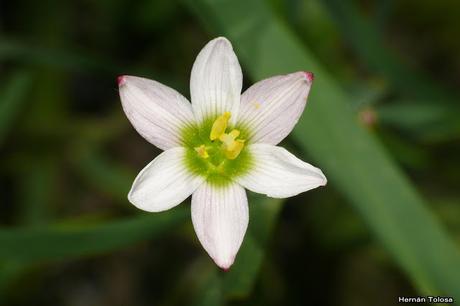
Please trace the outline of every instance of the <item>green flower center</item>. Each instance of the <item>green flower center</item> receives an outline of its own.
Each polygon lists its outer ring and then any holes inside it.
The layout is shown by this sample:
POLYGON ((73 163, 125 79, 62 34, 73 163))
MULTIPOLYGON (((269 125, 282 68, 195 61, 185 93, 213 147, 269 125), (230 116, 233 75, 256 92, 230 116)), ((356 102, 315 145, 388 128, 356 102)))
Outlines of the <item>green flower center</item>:
POLYGON ((187 149, 185 160, 187 168, 193 173, 205 177, 208 182, 216 186, 225 186, 237 177, 247 173, 253 165, 251 156, 245 145, 245 140, 249 136, 245 127, 228 127, 228 121, 231 115, 229 111, 216 118, 209 118, 205 120, 200 124, 183 128, 181 132, 182 142, 187 149))

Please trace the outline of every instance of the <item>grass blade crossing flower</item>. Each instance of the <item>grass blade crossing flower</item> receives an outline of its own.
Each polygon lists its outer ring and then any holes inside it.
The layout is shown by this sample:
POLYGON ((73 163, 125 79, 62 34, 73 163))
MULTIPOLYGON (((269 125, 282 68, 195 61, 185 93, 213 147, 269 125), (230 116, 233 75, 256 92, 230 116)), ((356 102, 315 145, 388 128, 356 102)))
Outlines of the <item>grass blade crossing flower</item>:
POLYGON ((302 161, 277 144, 291 132, 304 110, 314 74, 307 72, 300 72, 269 78, 256 83, 242 94, 242 74, 240 65, 229 41, 221 36, 209 42, 200 52, 193 66, 190 81, 191 103, 178 92, 155 81, 133 76, 120 76, 118 80, 123 109, 135 129, 148 141, 164 151, 142 170, 135 180, 128 196, 129 201, 142 210, 156 212, 167 210, 179 204, 192 194, 192 221, 199 240, 212 259, 223 269, 228 269, 233 263, 243 240, 249 220, 248 203, 245 188, 272 197, 283 198, 292 196, 326 184, 326 178, 320 169, 302 161))

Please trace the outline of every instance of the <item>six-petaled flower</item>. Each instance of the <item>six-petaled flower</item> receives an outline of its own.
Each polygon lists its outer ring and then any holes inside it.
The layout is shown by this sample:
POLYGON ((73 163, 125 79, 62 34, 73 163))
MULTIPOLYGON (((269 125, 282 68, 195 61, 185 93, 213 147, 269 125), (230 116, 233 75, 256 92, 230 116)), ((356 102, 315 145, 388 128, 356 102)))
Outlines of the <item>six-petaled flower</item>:
POLYGON ((192 194, 192 222, 199 240, 212 259, 222 268, 227 269, 231 266, 242 243, 248 224, 249 218, 247 196, 244 188, 276 198, 290 197, 314 188, 325 185, 327 181, 320 169, 302 161, 277 144, 289 134, 297 122, 304 109, 313 79, 313 74, 309 72, 300 72, 268 78, 253 85, 242 94, 242 72, 237 58, 229 41, 221 37, 211 41, 201 50, 192 68, 190 84, 191 103, 176 91, 155 81, 132 76, 121 76, 118 80, 122 106, 128 118, 137 131, 148 141, 164 151, 145 167, 136 178, 128 197, 129 201, 140 209, 152 212, 164 211, 179 204, 192 194))

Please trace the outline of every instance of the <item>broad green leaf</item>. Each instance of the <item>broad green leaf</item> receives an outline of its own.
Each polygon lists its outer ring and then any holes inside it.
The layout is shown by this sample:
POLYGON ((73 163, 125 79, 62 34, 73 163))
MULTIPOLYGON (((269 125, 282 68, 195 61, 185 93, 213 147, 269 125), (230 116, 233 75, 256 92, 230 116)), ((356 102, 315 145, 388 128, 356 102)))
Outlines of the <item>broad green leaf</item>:
POLYGON ((0 144, 2 143, 18 113, 25 104, 27 94, 30 86, 31 77, 29 73, 24 71, 19 71, 14 74, 7 80, 3 84, 0 91, 0 144))
MULTIPOLYGON (((316 77, 306 111, 293 133, 295 140, 313 157, 315 164, 323 169, 331 184, 335 185, 346 197, 366 222, 370 229, 420 290, 426 293, 444 293, 460 299, 460 253, 454 242, 439 223, 407 178, 396 166, 392 159, 370 133, 359 126, 349 106, 348 98, 317 60, 312 55, 288 29, 276 19, 263 1, 223 0, 201 0, 188 2, 196 14, 209 26, 213 26, 231 39, 243 65, 255 81, 273 75, 302 70, 314 71, 316 77)), ((326 187, 322 192, 328 192, 326 187)))
POLYGON ((118 221, 113 221, 101 224, 90 225, 86 224, 64 225, 52 225, 36 227, 12 229, 0 228, 0 260, 12 260, 20 262, 27 262, 46 261, 75 258, 103 253, 118 249, 146 239, 152 238, 163 233, 188 219, 189 213, 185 208, 178 208, 160 214, 150 215, 144 214, 140 216, 118 221))

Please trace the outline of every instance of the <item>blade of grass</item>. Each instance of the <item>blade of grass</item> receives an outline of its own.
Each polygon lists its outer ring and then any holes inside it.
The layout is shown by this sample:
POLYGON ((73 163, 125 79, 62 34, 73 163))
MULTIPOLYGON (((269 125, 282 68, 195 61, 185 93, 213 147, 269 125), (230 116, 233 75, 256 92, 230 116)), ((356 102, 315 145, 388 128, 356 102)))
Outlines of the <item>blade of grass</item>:
POLYGON ((7 295, 10 284, 13 282, 28 269, 29 269, 29 265, 23 263, 19 263, 15 261, 0 262, 0 302, 2 306, 7 295))
POLYGON ((309 101, 310 105, 294 131, 293 135, 301 146, 310 153, 332 182, 339 188, 365 220, 370 229, 422 292, 431 294, 440 292, 451 295, 456 299, 460 299, 460 253, 454 242, 430 211, 423 200, 383 148, 368 132, 359 127, 351 110, 345 94, 324 69, 283 24, 276 20, 264 1, 221 0, 186 1, 204 23, 219 29, 231 38, 246 70, 257 80, 271 75, 301 70, 310 70, 315 72, 316 78, 309 101))
POLYGON ((24 226, 44 224, 48 222, 53 216, 53 210, 52 208, 55 203, 55 198, 59 177, 59 165, 56 161, 46 157, 37 156, 31 160, 22 160, 21 168, 16 168, 15 174, 15 178, 19 186, 18 198, 19 196, 19 207, 17 221, 24 226))
POLYGON ((82 51, 78 51, 44 45, 37 45, 22 41, 0 36, 0 62, 6 62, 23 63, 31 65, 35 68, 37 66, 41 68, 51 68, 74 72, 86 72, 112 74, 115 83, 115 76, 122 74, 142 75, 146 77, 156 78, 166 84, 176 84, 181 85, 172 87, 180 89, 183 83, 177 80, 174 76, 162 74, 161 78, 149 69, 145 67, 142 63, 135 67, 129 66, 123 63, 118 62, 116 58, 110 59, 82 51))
POLYGON ((87 154, 83 154, 76 159, 74 165, 75 171, 88 183, 93 187, 114 199, 115 200, 126 202, 128 192, 132 183, 132 179, 136 174, 127 169, 123 168, 118 164, 107 160, 103 155, 96 152, 92 152, 87 154))
POLYGON ((37 263, 58 260, 66 260, 110 252, 133 244, 140 241, 157 237, 172 228, 189 219, 189 213, 183 208, 158 215, 145 215, 128 219, 100 224, 87 225, 85 221, 77 226, 77 222, 52 225, 14 229, 0 228, 0 243, 2 247, 0 251, 0 303, 2 303, 11 284, 37 263))
POLYGON ((159 214, 138 216, 123 220, 91 225, 81 224, 48 225, 34 228, 0 229, 0 260, 23 262, 47 261, 63 259, 68 259, 99 254, 122 248, 137 242, 158 236, 188 219, 190 213, 184 208, 178 208, 171 211, 159 214))
POLYGON ((26 100, 25 98, 30 87, 31 81, 31 77, 29 73, 24 71, 18 71, 5 83, 0 92, 0 145, 2 144, 17 115, 25 104, 26 100))
POLYGON ((126 70, 126 68, 109 61, 106 59, 98 57, 56 48, 33 45, 10 39, 6 37, 0 37, 0 61, 17 61, 32 64, 36 64, 49 67, 55 67, 73 71, 83 71, 87 70, 92 71, 99 71, 111 73, 119 73, 126 70))

